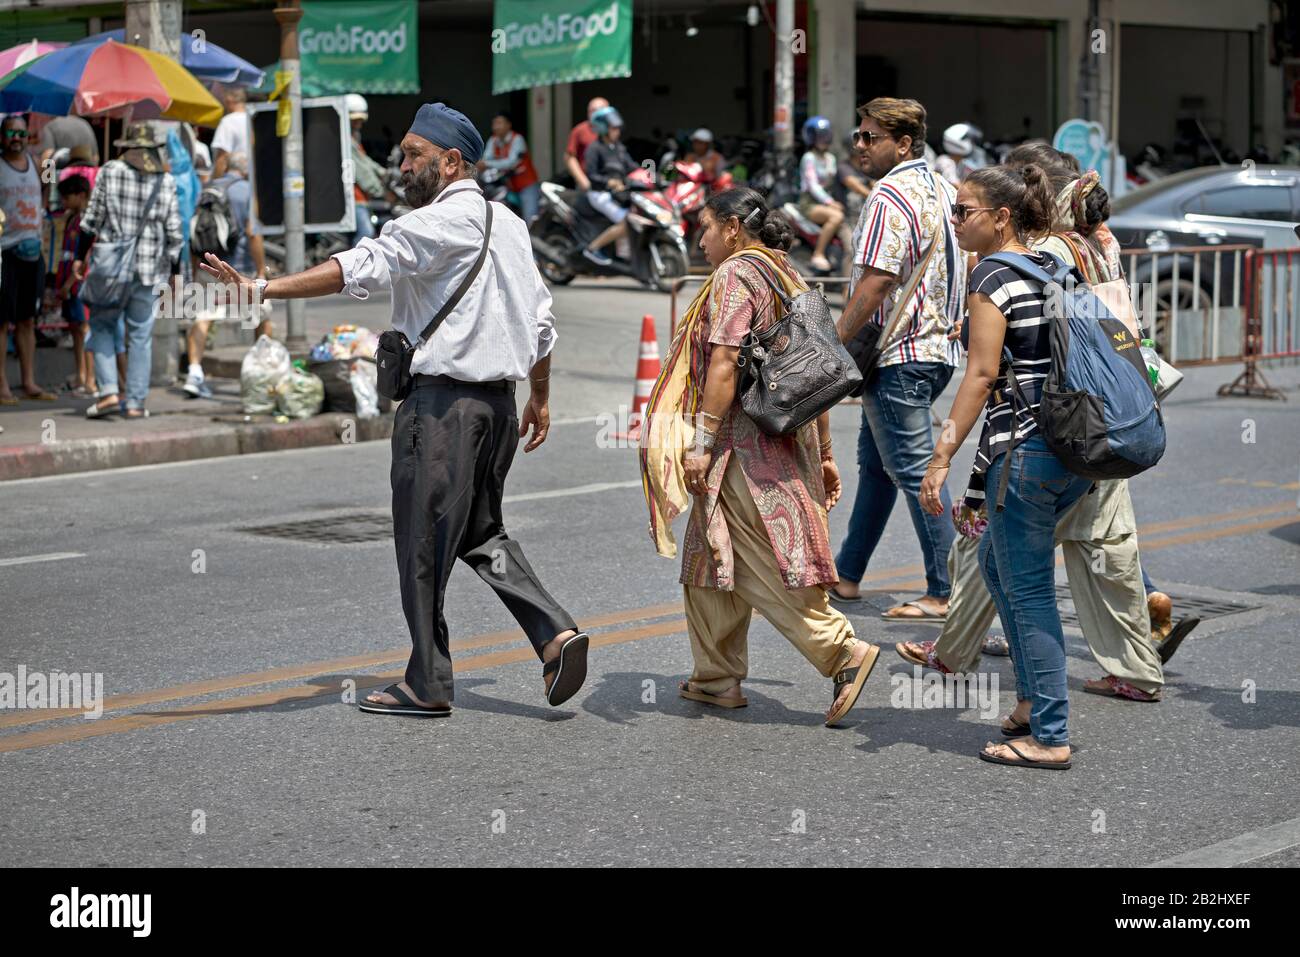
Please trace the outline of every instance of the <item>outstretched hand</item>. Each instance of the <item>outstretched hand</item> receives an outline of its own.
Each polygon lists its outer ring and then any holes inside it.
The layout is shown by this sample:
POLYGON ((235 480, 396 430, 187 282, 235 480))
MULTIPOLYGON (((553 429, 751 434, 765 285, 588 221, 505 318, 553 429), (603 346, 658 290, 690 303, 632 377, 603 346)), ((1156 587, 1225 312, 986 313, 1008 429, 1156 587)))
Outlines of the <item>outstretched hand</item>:
MULTIPOLYGON (((243 287, 253 287, 254 279, 242 275, 226 262, 212 253, 206 253, 203 260, 199 265, 203 270, 217 279, 222 287, 219 294, 224 296, 223 302, 234 302, 238 295, 236 291, 243 287)), ((243 297, 245 301, 252 301, 251 293, 245 293, 243 297)))

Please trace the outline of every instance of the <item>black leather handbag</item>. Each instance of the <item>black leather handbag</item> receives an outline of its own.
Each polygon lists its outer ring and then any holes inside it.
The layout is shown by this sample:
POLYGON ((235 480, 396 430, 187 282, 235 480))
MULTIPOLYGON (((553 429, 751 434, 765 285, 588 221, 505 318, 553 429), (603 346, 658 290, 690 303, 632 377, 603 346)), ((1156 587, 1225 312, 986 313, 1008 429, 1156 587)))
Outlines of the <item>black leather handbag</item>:
POLYGON ((841 343, 824 294, 817 288, 789 298, 768 265, 749 255, 773 291, 780 308, 778 319, 760 332, 751 331, 742 342, 738 364, 741 369, 741 407, 768 435, 788 435, 834 405, 860 385, 862 378, 853 359, 841 343))
POLYGON ((411 391, 413 379, 410 370, 413 357, 418 346, 429 339, 447 316, 459 303, 480 272, 486 256, 492 228, 492 202, 485 200, 486 209, 483 246, 473 266, 461 284, 424 329, 414 346, 405 335, 396 329, 387 330, 379 336, 375 359, 377 370, 377 390, 381 396, 394 401, 404 400, 411 391))

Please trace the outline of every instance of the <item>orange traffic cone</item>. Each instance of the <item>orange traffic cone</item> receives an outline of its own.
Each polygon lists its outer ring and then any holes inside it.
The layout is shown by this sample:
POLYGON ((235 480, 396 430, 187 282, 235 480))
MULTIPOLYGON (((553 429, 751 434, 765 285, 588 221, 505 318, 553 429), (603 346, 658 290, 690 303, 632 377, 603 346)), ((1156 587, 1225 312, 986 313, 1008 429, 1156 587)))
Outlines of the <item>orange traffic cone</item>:
POLYGON ((639 354, 632 407, 629 417, 629 432, 616 434, 617 438, 633 441, 639 440, 642 420, 650 394, 661 370, 654 317, 648 314, 643 316, 639 354))

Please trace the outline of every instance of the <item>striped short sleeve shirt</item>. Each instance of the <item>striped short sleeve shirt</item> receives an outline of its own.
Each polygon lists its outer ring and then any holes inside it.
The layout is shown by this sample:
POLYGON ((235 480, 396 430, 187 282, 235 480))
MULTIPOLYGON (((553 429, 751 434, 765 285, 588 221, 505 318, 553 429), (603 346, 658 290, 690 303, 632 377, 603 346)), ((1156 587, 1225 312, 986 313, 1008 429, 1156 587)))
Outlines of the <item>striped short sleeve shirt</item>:
POLYGON ((946 337, 965 312, 965 262, 950 221, 955 194, 953 186, 931 171, 923 158, 901 163, 879 181, 861 213, 853 235, 854 257, 852 284, 855 288, 869 266, 899 278, 899 284, 869 321, 882 326, 889 320, 914 272, 932 242, 936 244, 924 274, 909 302, 901 305, 907 312, 906 330, 882 353, 881 366, 913 362, 937 362, 955 366, 959 360, 959 345, 946 337))
MULTIPOLYGON (((985 502, 985 476, 992 461, 1011 446, 1013 434, 1017 443, 1039 432, 1034 416, 1039 406, 1042 386, 1051 365, 1050 320, 1046 315, 1044 283, 1024 276, 1007 266, 986 259, 977 264, 970 277, 969 293, 986 295, 1008 321, 1003 348, 1010 351, 1017 381, 1028 405, 1019 400, 1013 415, 1004 357, 995 386, 988 399, 984 423, 965 500, 972 509, 978 509, 985 502)), ((1035 252, 1026 257, 1051 275, 1061 266, 1060 261, 1045 252, 1035 252)))

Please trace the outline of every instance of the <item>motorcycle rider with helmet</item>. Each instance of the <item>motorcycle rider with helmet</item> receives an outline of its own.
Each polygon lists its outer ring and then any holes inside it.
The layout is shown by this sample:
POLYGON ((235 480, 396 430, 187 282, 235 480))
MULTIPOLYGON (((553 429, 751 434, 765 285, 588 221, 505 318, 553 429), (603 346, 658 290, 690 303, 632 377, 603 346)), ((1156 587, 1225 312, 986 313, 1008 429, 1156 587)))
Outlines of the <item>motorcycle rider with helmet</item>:
POLYGON ((368 156, 361 142, 361 131, 368 118, 368 104, 364 97, 356 93, 346 94, 345 100, 351 131, 351 156, 354 178, 355 231, 350 239, 353 246, 362 238, 374 238, 375 233, 368 201, 385 199, 387 194, 385 186, 386 169, 368 156))
POLYGON ((690 152, 685 156, 683 161, 687 163, 697 163, 701 166, 705 182, 711 182, 716 179, 722 168, 723 158, 721 154, 713 148, 714 138, 712 133, 709 129, 701 127, 693 132, 690 137, 691 147, 690 152))
POLYGON ((944 154, 936 158, 933 165, 935 172, 955 186, 959 186, 966 176, 982 165, 978 160, 977 146, 982 137, 981 131, 976 127, 967 123, 957 123, 945 129, 943 136, 944 154))
POLYGON ((601 249, 627 235, 627 207, 620 204, 613 194, 626 188, 628 175, 638 167, 621 141, 623 121, 617 110, 608 106, 594 112, 590 121, 599 138, 588 147, 584 162, 584 171, 593 188, 585 195, 589 204, 613 223, 583 249, 583 256, 597 265, 609 266, 613 259, 601 249))
POLYGON ((845 207, 830 192, 837 181, 839 169, 838 159, 831 148, 833 141, 833 133, 831 121, 823 116, 812 116, 802 126, 802 140, 808 148, 800 160, 799 173, 800 188, 799 207, 802 214, 822 227, 817 239, 810 263, 815 271, 829 272, 832 266, 826 255, 827 247, 845 222, 845 207))

